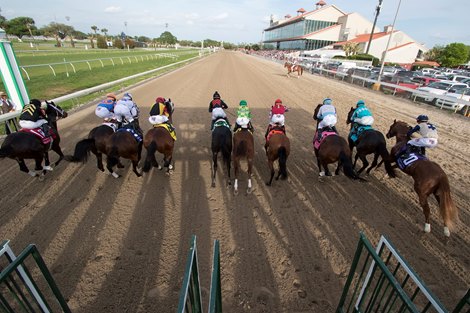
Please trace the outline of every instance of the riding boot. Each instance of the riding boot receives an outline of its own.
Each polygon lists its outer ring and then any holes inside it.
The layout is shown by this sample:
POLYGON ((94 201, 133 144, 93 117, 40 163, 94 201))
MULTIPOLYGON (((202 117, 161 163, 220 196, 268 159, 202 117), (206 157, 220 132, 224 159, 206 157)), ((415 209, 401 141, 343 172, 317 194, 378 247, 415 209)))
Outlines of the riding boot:
POLYGON ((426 152, 425 149, 426 151, 425 147, 421 147, 421 153, 424 157, 426 154, 426 152))
POLYGON ((213 120, 212 119, 211 124, 210 130, 212 131, 214 128, 215 120, 213 120))
POLYGON ((334 132, 338 134, 338 132, 335 126, 332 126, 331 128, 334 132))
POLYGON ((317 134, 318 132, 317 137, 317 141, 319 142, 321 141, 323 129, 321 127, 319 130, 318 128, 317 134))

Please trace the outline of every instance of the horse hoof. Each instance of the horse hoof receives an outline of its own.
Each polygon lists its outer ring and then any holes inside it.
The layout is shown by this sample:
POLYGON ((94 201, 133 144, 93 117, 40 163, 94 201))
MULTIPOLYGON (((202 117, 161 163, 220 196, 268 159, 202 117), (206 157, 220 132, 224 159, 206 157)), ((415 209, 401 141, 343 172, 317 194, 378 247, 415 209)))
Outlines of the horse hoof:
POLYGON ((449 227, 444 227, 444 234, 446 237, 450 237, 450 232, 448 228, 449 227))
POLYGON ((52 171, 53 171, 53 168, 50 166, 45 166, 44 165, 43 170, 52 171))
POLYGON ((234 195, 237 196, 238 194, 238 190, 236 189, 234 189, 234 195))
POLYGON ((217 187, 216 186, 215 182, 212 182, 211 187, 213 188, 217 187))
POLYGON ((45 177, 43 173, 41 176, 40 174, 38 179, 40 180, 38 181, 44 181, 44 177, 45 177))
POLYGON ((157 168, 159 169, 157 170, 162 170, 164 168, 160 165, 159 164, 157 168))
POLYGON ((28 173, 31 177, 35 177, 37 175, 36 172, 30 170, 28 173))
POLYGON ((429 223, 425 223, 424 232, 426 233, 430 233, 431 229, 431 225, 429 223))
POLYGON ((321 177, 325 176, 325 172, 319 172, 319 176, 321 177))
POLYGON ((271 183, 270 182, 266 182, 266 186, 271 186, 271 183))
POLYGON ((119 178, 120 176, 120 175, 114 172, 110 174, 115 178, 119 178))
POLYGON ((247 194, 251 194, 253 190, 252 188, 248 188, 247 190, 247 194))

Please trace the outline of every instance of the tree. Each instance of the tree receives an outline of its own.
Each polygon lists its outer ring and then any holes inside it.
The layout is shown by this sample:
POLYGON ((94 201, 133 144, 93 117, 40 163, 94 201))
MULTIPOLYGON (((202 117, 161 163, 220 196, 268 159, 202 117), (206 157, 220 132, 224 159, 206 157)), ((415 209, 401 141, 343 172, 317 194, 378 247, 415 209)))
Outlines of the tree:
POLYGON ((120 36, 116 36, 113 42, 113 45, 115 48, 122 49, 124 48, 122 41, 119 37, 120 36))
POLYGON ((68 30, 67 27, 71 27, 70 26, 63 24, 52 22, 50 24, 41 28, 42 33, 47 36, 53 36, 56 40, 56 44, 57 48, 62 46, 61 42, 62 41, 60 40, 65 38, 68 30))
POLYGON ((104 36, 98 35, 97 38, 97 47, 101 49, 107 49, 108 47, 106 40, 104 36))
POLYGON ((359 51, 359 47, 358 43, 354 42, 348 42, 343 45, 343 51, 345 52, 346 56, 354 55, 358 53, 359 51))
POLYGON ((7 22, 7 19, 2 15, 1 14, 1 7, 0 10, 0 28, 4 29, 5 30, 7 22))
POLYGON ((107 34, 108 30, 106 28, 102 28, 101 31, 104 35, 105 36, 105 40, 107 40, 107 34))
POLYGON ((94 32, 94 34, 92 34, 90 39, 91 43, 91 47, 94 48, 94 37, 98 36, 97 35, 97 33, 98 27, 94 25, 92 26, 91 27, 91 28, 94 32))
POLYGON ((462 43, 451 43, 444 48, 441 55, 439 56, 438 61, 442 66, 449 67, 455 67, 459 65, 464 64, 468 59, 468 54, 467 47, 462 43))
POLYGON ((425 51, 424 58, 427 61, 437 61, 440 57, 444 49, 444 46, 440 45, 436 45, 431 49, 426 52, 425 51))
POLYGON ((34 19, 33 19, 29 17, 19 17, 6 21, 5 27, 6 26, 5 32, 9 34, 18 36, 20 38, 25 35, 31 35, 32 37, 32 32, 37 30, 34 19))
POLYGON ((135 39, 138 39, 136 40, 140 42, 144 42, 146 43, 151 41, 149 37, 143 36, 139 36, 135 39))
POLYGON ((169 45, 173 45, 177 42, 177 38, 170 33, 171 32, 166 31, 162 33, 158 39, 159 42, 163 44, 169 45))

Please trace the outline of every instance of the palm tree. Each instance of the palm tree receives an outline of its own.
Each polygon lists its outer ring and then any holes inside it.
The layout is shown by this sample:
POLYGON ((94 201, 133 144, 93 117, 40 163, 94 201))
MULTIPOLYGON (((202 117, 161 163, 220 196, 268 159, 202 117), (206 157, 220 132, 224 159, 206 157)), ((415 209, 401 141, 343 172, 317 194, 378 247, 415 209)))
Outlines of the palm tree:
POLYGON ((354 42, 348 42, 343 45, 343 51, 345 52, 346 56, 354 55, 358 53, 359 51, 359 47, 358 43, 354 42))
POLYGON ((106 28, 102 28, 101 31, 104 35, 106 40, 107 40, 107 34, 108 30, 106 28))
POLYGON ((94 36, 93 33, 91 37, 90 41, 91 39, 91 45, 93 49, 94 47, 94 38, 97 34, 98 27, 94 25, 92 26, 91 27, 91 28, 94 32, 94 36))

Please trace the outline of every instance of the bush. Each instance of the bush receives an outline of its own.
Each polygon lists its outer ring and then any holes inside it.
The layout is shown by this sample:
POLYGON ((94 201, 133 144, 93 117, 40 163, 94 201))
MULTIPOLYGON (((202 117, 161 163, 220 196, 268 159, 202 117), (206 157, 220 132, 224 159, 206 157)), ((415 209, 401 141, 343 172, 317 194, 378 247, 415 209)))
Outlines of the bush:
POLYGON ((98 35, 97 40, 97 47, 101 49, 108 49, 107 43, 106 42, 106 38, 105 40, 104 36, 98 35))

